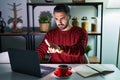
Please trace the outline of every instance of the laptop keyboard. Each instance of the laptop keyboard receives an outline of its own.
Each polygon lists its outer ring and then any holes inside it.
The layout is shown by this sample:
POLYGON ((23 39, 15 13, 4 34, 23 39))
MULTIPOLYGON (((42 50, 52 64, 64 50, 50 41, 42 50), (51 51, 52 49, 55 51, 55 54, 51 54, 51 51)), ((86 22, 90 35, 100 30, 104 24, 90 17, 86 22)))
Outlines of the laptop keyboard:
POLYGON ((46 66, 40 65, 41 69, 40 67, 42 76, 40 77, 43 77, 47 75, 55 70, 55 68, 46 66))

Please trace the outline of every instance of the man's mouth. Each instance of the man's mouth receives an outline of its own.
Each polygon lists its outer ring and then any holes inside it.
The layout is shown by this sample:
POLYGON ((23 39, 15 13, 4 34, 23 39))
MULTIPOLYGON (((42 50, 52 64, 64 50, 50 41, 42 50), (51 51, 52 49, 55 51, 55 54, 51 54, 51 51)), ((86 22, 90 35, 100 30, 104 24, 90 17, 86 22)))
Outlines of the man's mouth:
POLYGON ((57 26, 64 26, 64 24, 60 24, 57 26))

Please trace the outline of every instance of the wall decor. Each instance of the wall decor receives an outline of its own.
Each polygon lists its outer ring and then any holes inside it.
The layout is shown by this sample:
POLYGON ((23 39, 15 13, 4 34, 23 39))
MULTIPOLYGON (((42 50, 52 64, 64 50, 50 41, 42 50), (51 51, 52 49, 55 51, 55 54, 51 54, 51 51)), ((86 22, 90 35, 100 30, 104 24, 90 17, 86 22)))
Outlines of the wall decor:
POLYGON ((13 7, 13 9, 9 9, 13 11, 14 15, 14 17, 8 16, 10 17, 8 21, 8 25, 11 25, 12 29, 12 32, 21 32, 18 27, 18 26, 21 27, 20 25, 23 23, 23 19, 22 21, 21 16, 19 17, 17 17, 17 12, 21 10, 22 9, 17 9, 17 7, 21 5, 21 3, 19 4, 13 3, 13 5, 11 4, 7 4, 13 7))

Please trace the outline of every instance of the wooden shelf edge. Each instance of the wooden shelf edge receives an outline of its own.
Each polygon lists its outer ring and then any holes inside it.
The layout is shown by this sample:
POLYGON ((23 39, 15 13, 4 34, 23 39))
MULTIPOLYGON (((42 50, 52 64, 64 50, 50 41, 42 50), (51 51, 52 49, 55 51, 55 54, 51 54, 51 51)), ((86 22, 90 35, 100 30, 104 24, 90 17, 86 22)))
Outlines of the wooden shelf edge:
POLYGON ((101 33, 99 32, 88 32, 88 35, 101 35, 101 33))
POLYGON ((73 4, 84 5, 94 5, 92 4, 96 5, 103 4, 102 2, 27 2, 28 5, 51 5, 62 4, 75 5, 73 4))
POLYGON ((98 57, 96 56, 90 56, 89 58, 88 56, 89 63, 100 63, 100 61, 98 57))
POLYGON ((0 33, 0 36, 14 36, 25 35, 28 33, 26 32, 3 32, 5 33, 0 33))

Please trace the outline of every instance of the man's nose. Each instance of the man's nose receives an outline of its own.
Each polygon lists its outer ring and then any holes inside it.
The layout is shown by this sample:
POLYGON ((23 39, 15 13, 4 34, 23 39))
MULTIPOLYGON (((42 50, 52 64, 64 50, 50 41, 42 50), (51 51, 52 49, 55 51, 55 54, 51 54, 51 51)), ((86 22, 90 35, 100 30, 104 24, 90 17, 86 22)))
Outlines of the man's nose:
POLYGON ((59 23, 62 23, 62 20, 60 18, 59 23))

